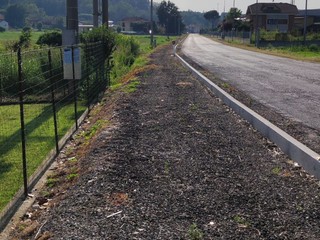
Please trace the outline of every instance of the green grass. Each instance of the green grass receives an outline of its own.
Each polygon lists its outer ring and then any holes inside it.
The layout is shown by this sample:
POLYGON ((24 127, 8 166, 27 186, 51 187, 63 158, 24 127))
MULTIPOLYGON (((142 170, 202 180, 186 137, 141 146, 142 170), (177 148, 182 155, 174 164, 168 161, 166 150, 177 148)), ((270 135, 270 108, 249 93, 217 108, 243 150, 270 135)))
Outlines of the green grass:
MULTIPOLYGON (((0 212, 23 185, 22 170, 21 136, 20 131, 20 110, 18 105, 0 106, 0 212)), ((49 153, 55 146, 53 116, 51 106, 47 104, 33 104, 31 105, 25 105, 26 147, 26 152, 28 172, 28 178, 33 174, 49 153)), ((63 137, 70 128, 75 123, 74 116, 74 104, 69 104, 61 107, 57 114, 58 120, 58 131, 59 139, 63 137)), ((86 107, 80 103, 78 106, 78 117, 84 112, 86 107)))
MULTIPOLYGON (((259 52, 277 56, 289 58, 297 60, 315 62, 320 62, 320 50, 316 51, 311 49, 309 45, 309 47, 299 46, 277 47, 267 46, 269 47, 263 48, 257 48, 253 45, 240 42, 240 41, 235 40, 233 41, 225 41, 221 43, 232 46, 251 51, 259 52)), ((218 41, 217 40, 216 38, 208 37, 214 41, 218 41)))
POLYGON ((188 236, 189 238, 187 239, 194 240, 201 240, 203 239, 203 235, 204 235, 202 231, 199 229, 195 223, 194 223, 189 227, 188 232, 188 236))
POLYGON ((268 53, 270 53, 274 55, 277 55, 292 58, 300 60, 305 60, 317 62, 320 62, 320 51, 314 51, 310 49, 307 47, 299 46, 295 46, 297 47, 282 47, 276 48, 274 47, 263 49, 262 50, 268 53))
MULTIPOLYGON (((6 51, 5 46, 6 46, 6 42, 18 41, 21 34, 21 31, 8 31, 4 32, 1 32, 0 35, 0 52, 2 51, 6 51)), ((34 31, 31 34, 31 43, 34 44, 36 43, 40 35, 44 34, 44 32, 34 31)))
MULTIPOLYGON (((151 48, 150 40, 150 36, 143 35, 141 36, 135 36, 140 45, 140 54, 137 59, 136 59, 134 64, 133 67, 140 67, 146 65, 148 62, 148 55, 155 49, 151 48)), ((154 36, 154 41, 155 39, 157 43, 157 47, 167 44, 171 44, 172 41, 177 39, 177 37, 169 37, 169 38, 166 36, 154 36)))
POLYGON ((123 90, 128 93, 132 93, 136 91, 138 86, 140 85, 140 81, 138 80, 133 80, 126 86, 127 87, 123 90))
MULTIPOLYGON (((117 50, 113 53, 114 64, 114 68, 111 73, 111 88, 112 90, 114 85, 115 90, 122 86, 121 80, 124 76, 130 72, 140 68, 146 65, 149 61, 148 57, 155 49, 152 48, 150 44, 150 36, 146 35, 137 35, 135 36, 126 36, 117 43, 117 50), (139 47, 139 54, 135 57, 134 62, 130 65, 126 64, 126 61, 123 61, 124 57, 130 54, 126 52, 129 48, 124 44, 129 44, 127 39, 131 37, 136 42, 138 43, 139 47)), ((177 39, 177 37, 172 37, 168 38, 167 36, 154 36, 154 38, 157 42, 157 48, 165 44, 171 44, 172 41, 177 39)))

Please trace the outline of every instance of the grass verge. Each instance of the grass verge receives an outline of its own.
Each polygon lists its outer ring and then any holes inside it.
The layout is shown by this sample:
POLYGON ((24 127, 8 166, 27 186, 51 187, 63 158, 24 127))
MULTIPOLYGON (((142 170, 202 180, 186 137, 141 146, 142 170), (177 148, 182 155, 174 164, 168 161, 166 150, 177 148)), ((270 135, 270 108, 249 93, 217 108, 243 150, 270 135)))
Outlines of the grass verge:
MULTIPOLYGON (((22 161, 22 151, 20 125, 20 109, 18 105, 13 105, 9 106, 0 106, 0 165, 0 211, 7 205, 19 189, 23 186, 22 161)), ((24 109, 25 117, 26 147, 27 170, 28 178, 32 175, 43 161, 51 150, 55 148, 55 140, 53 118, 51 106, 47 104, 27 104, 24 109)), ((58 129, 59 140, 63 137, 75 122, 74 117, 74 104, 68 104, 61 107, 57 113, 58 129)), ((83 104, 78 104, 78 117, 84 112, 86 108, 83 104)))
POLYGON ((309 48, 310 47, 300 46, 278 47, 272 47, 270 44, 268 47, 262 48, 256 48, 254 45, 240 42, 236 40, 232 41, 223 41, 214 37, 206 36, 210 39, 221 43, 227 45, 239 48, 246 50, 263 53, 276 56, 289 58, 291 59, 303 61, 316 62, 320 62, 320 51, 315 51, 309 48))

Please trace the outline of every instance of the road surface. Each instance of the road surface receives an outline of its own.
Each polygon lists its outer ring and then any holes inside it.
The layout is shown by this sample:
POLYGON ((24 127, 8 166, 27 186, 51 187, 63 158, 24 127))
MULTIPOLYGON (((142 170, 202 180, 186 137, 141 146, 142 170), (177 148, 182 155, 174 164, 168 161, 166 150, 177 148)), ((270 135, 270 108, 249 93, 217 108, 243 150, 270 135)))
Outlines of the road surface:
POLYGON ((182 48, 182 52, 187 56, 206 69, 213 73, 218 77, 228 83, 245 92, 253 98, 266 105, 273 107, 279 112, 295 120, 302 122, 308 126, 315 128, 320 129, 320 64, 303 62, 249 51, 227 46, 196 34, 192 34, 184 42, 182 48))

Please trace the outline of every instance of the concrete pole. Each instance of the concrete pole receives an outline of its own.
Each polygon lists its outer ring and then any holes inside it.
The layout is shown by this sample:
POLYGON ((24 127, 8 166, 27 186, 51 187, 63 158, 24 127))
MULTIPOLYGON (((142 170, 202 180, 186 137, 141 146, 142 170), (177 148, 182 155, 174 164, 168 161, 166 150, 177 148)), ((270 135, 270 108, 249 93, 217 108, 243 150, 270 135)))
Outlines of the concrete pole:
POLYGON ((66 7, 67 12, 66 21, 66 29, 69 30, 73 31, 73 36, 68 35, 67 38, 74 38, 72 39, 68 39, 67 42, 69 42, 73 44, 77 44, 79 42, 78 33, 79 32, 78 27, 79 23, 78 18, 78 0, 68 0, 66 1, 67 5, 66 7))
POLYGON ((105 25, 108 29, 108 22, 109 18, 108 13, 108 0, 102 0, 102 24, 106 24, 105 25))
POLYGON ((307 29, 307 15, 308 17, 307 13, 307 9, 308 1, 306 0, 305 4, 305 8, 304 21, 304 28, 303 37, 304 45, 306 45, 306 41, 307 29))
POLYGON ((151 30, 150 35, 150 44, 152 48, 153 46, 153 33, 154 35, 153 30, 154 32, 153 25, 153 0, 151 0, 150 5, 150 32, 151 30))
POLYGON ((259 25, 258 22, 258 0, 256 0, 256 5, 255 9, 256 13, 255 19, 256 17, 255 30, 255 46, 258 47, 259 45, 258 40, 259 42, 258 35, 259 30, 258 32, 259 25))
POLYGON ((97 28, 99 24, 98 22, 99 18, 99 7, 98 0, 93 0, 93 24, 94 28, 97 28))

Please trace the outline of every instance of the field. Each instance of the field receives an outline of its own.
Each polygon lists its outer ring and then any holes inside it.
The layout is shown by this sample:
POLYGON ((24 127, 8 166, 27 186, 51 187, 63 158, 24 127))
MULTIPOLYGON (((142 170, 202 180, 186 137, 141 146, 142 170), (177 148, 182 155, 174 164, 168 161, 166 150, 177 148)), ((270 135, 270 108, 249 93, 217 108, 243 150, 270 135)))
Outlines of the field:
MULTIPOLYGON (((0 33, 0 52, 7 50, 5 48, 6 42, 10 42, 19 40, 20 34, 21 36, 21 31, 8 31, 0 33)), ((34 45, 38 39, 44 32, 34 31, 33 30, 31 37, 31 41, 34 45)))

